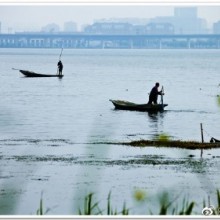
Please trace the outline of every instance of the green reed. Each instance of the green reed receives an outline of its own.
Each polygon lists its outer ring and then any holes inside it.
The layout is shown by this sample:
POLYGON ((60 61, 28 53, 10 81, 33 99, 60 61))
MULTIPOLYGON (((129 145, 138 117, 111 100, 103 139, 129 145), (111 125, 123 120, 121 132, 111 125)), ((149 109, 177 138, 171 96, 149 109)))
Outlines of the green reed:
POLYGON ((45 213, 44 211, 43 204, 43 193, 41 193, 41 197, 39 207, 37 210, 36 215, 46 215, 50 210, 51 209, 46 209, 45 213))
MULTIPOLYGON (((218 190, 216 191, 217 197, 217 207, 213 208, 212 207, 213 215, 220 215, 220 191, 218 190)), ((208 205, 204 199, 203 202, 203 208, 206 207, 210 207, 210 202, 208 197, 208 205)))
MULTIPOLYGON (((179 204, 177 200, 179 198, 177 197, 171 200, 169 197, 169 193, 166 192, 162 194, 157 198, 159 201, 159 207, 158 211, 154 212, 150 210, 145 213, 147 215, 194 215, 198 214, 200 215, 203 213, 198 213, 194 212, 194 209, 196 205, 196 203, 185 198, 179 204)), ((84 203, 83 208, 79 208, 78 211, 78 215, 129 215, 131 210, 135 211, 135 207, 131 209, 132 208, 127 208, 126 203, 126 202, 123 203, 121 211, 118 211, 117 207, 114 208, 112 204, 111 194, 111 190, 108 195, 107 200, 106 209, 101 209, 100 206, 100 202, 97 202, 94 197, 94 193, 89 193, 84 199, 84 203)), ((217 206, 213 211, 213 215, 219 215, 220 205, 220 191, 218 190, 216 191, 217 199, 217 206)), ((45 212, 43 206, 43 200, 41 195, 40 204, 36 214, 39 215, 46 215, 49 210, 48 208, 45 212)), ((145 193, 144 191, 138 191, 138 197, 135 199, 139 202, 140 202, 140 198, 145 198, 142 200, 146 202, 145 195, 139 195, 142 193, 146 194, 145 193)), ((209 207, 209 201, 203 200, 203 207, 200 208, 209 207)), ((147 206, 148 208, 147 203, 146 203, 146 208, 147 206)))
POLYGON ((94 195, 93 193, 89 193, 84 199, 84 209, 81 210, 79 207, 78 214, 81 215, 128 215, 129 213, 129 209, 126 208, 126 203, 123 204, 123 207, 121 212, 118 212, 116 208, 115 211, 112 207, 111 202, 111 192, 109 192, 107 200, 107 205, 106 214, 103 209, 102 211, 99 206, 99 202, 94 202, 93 200, 94 195))
POLYGON ((43 200, 41 196, 40 203, 39 207, 36 213, 38 215, 44 215, 43 208, 43 200))
POLYGON ((152 215, 192 215, 193 213, 193 209, 195 205, 195 202, 189 202, 185 197, 182 201, 180 205, 179 205, 177 199, 179 198, 177 197, 171 200, 169 197, 169 193, 165 192, 158 198, 160 203, 159 205, 159 209, 158 211, 154 213, 150 210, 149 209, 149 214, 152 215), (181 207, 179 209, 178 205, 179 206, 181 207))

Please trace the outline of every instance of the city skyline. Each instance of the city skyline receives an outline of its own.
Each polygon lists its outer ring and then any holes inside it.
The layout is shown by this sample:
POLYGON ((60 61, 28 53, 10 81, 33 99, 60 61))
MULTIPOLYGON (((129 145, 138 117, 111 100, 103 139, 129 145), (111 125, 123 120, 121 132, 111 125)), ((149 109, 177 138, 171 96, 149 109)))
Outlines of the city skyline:
POLYGON ((206 20, 209 28, 210 28, 213 23, 220 20, 220 5, 210 6, 202 6, 190 5, 184 6, 178 5, 169 6, 135 5, 110 5, 106 6, 100 5, 75 5, 49 5, 43 6, 17 5, 0 5, 0 19, 2 32, 19 31, 38 31, 44 26, 51 23, 56 23, 62 28, 65 22, 71 21, 77 23, 77 27, 79 31, 85 26, 93 23, 97 20, 102 19, 118 19, 127 18, 150 19, 154 17, 163 16, 174 16, 174 7, 197 7, 198 11, 198 17, 206 20))

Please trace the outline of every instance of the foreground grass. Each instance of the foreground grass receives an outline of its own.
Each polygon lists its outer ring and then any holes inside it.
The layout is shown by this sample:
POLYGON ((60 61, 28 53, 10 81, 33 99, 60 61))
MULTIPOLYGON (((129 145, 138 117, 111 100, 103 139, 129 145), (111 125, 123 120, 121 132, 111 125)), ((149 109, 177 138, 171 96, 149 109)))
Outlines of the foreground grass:
MULTIPOLYGON (((147 210, 148 206, 146 202, 146 213, 143 215, 202 215, 202 211, 202 209, 206 207, 206 209, 203 213, 205 215, 210 215, 210 207, 211 207, 211 215, 219 215, 220 205, 220 192, 218 189, 216 193, 217 199, 217 204, 215 208, 210 206, 205 200, 203 202, 203 206, 200 213, 196 213, 194 210, 196 203, 195 201, 188 201, 187 199, 183 199, 179 204, 178 197, 171 200, 168 193, 164 193, 158 198, 159 202, 158 211, 147 210)), ((94 197, 94 193, 90 193, 84 198, 84 202, 83 207, 79 206, 77 215, 128 215, 135 212, 134 208, 127 208, 125 201, 121 207, 113 207, 111 199, 111 192, 110 192, 107 199, 106 208, 101 210, 100 203, 96 201, 94 197)), ((134 197, 136 201, 143 205, 142 202, 146 201, 146 196, 144 191, 136 191, 134 197)), ((41 196, 39 209, 37 211, 36 215, 45 215, 50 210, 48 209, 45 213, 43 207, 43 200, 41 196)))
POLYGON ((94 200, 93 198, 94 194, 92 193, 85 197, 84 202, 84 207, 83 209, 79 208, 78 214, 81 215, 129 215, 129 210, 130 209, 126 208, 126 203, 124 203, 122 208, 121 211, 118 211, 116 207, 115 210, 112 206, 111 201, 111 192, 110 192, 107 199, 107 206, 106 211, 100 209, 99 206, 99 204, 100 203, 92 201, 94 200))

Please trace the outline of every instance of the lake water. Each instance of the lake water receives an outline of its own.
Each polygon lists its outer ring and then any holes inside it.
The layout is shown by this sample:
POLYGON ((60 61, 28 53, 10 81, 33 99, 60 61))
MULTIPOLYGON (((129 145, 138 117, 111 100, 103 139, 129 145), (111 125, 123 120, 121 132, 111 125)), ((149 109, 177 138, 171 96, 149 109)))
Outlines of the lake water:
POLYGON ((125 200, 131 214, 141 215, 148 213, 149 208, 158 215, 158 196, 166 190, 180 201, 185 197, 195 201, 197 214, 201 212, 203 199, 210 197, 211 205, 216 206, 216 191, 220 184, 220 150, 205 150, 201 159, 199 150, 187 150, 149 147, 143 148, 115 145, 93 144, 95 142, 127 141, 145 139, 153 139, 163 133, 176 140, 190 140, 201 141, 200 123, 203 123, 205 141, 209 142, 211 137, 220 138, 220 109, 217 96, 220 92, 220 82, 219 78, 220 64, 219 60, 220 50, 76 50, 64 49, 62 59, 64 66, 64 79, 50 78, 26 78, 18 71, 12 70, 12 68, 31 70, 41 73, 55 74, 57 70, 56 64, 59 58, 60 50, 54 49, 0 49, 1 90, 0 97, 0 198, 1 214, 22 215, 36 214, 42 196, 45 209, 49 208, 48 215, 67 215, 78 214, 78 208, 83 206, 84 196, 91 192, 95 193, 96 200, 106 209, 107 197, 110 190, 112 205, 120 211, 125 200), (109 99, 120 99, 140 103, 148 102, 148 94, 157 80, 165 89, 164 103, 168 103, 165 112, 156 114, 115 110, 109 99), (147 195, 147 201, 140 204, 134 200, 133 195, 136 190, 144 190, 147 195))

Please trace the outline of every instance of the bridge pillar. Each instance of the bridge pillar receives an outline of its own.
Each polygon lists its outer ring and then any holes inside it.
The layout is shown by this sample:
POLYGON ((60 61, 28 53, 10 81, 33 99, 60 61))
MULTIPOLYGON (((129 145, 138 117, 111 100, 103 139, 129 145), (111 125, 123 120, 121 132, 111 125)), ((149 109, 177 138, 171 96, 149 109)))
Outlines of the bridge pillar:
POLYGON ((19 47, 19 43, 17 38, 14 38, 14 45, 15 47, 19 47))
POLYGON ((29 38, 27 38, 26 41, 26 46, 29 48, 31 44, 30 42, 31 42, 29 38))
POLYGON ((187 48, 190 49, 191 49, 191 40, 189 39, 187 39, 187 48))
POLYGON ((159 39, 159 49, 162 49, 162 41, 163 40, 159 39))
POLYGON ((130 39, 130 49, 133 49, 133 41, 134 40, 130 39))
POLYGON ((105 41, 103 39, 101 42, 101 48, 104 49, 105 47, 105 41))

